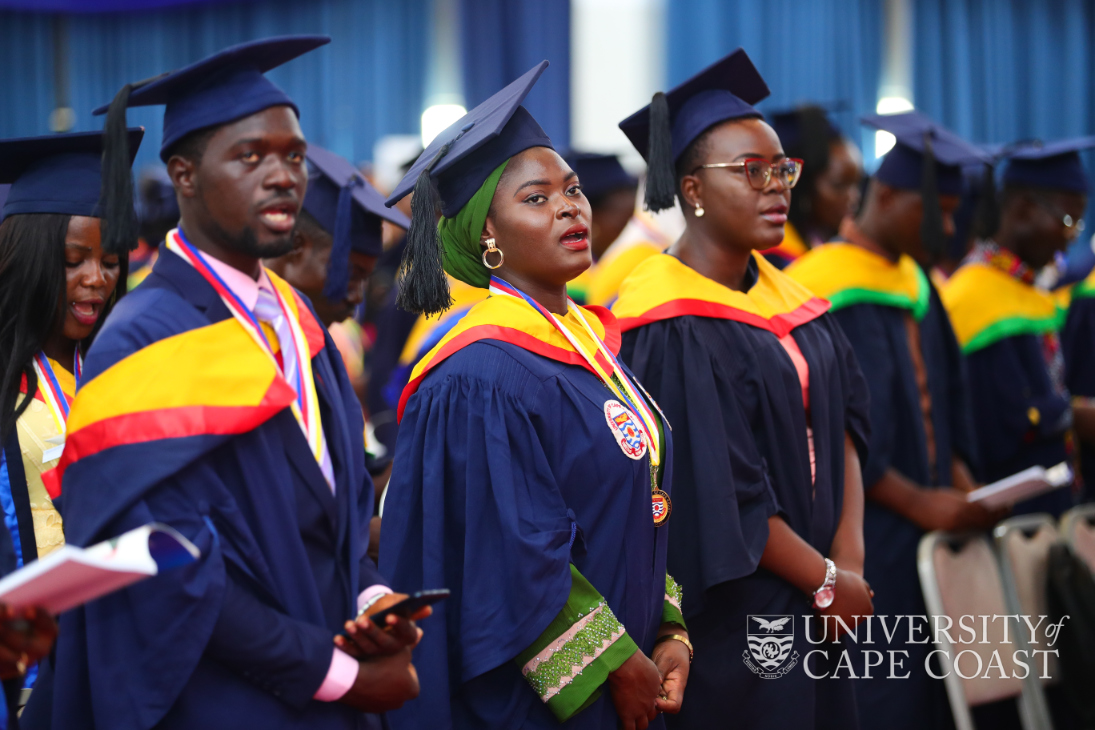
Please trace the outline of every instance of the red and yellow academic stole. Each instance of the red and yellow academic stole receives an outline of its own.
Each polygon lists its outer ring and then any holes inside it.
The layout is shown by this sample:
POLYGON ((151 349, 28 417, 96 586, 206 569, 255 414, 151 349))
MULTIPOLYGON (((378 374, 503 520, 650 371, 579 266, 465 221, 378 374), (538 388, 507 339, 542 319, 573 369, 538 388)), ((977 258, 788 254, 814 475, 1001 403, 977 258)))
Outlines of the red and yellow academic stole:
MULTIPOLYGON (((311 363, 310 351, 299 321, 288 305, 278 287, 273 288, 283 316, 290 327, 293 352, 297 365, 293 380, 289 384, 296 393, 296 400, 290 407, 306 438, 310 449, 317 463, 323 464, 323 438, 322 423, 311 363)), ((181 229, 174 229, 167 234, 166 247, 191 265, 216 291, 237 322, 241 325, 255 343, 268 355, 275 367, 275 371, 283 374, 273 349, 256 317, 206 262, 196 248, 185 239, 181 229)))
POLYGON ((651 467, 652 511, 655 525, 660 526, 667 521, 673 510, 669 496, 657 486, 657 472, 660 462, 660 436, 654 415, 610 350, 589 324, 582 310, 568 297, 568 308, 575 313, 605 361, 612 364, 614 372, 609 375, 593 353, 588 352, 579 340, 547 309, 512 285, 492 275, 489 290, 492 295, 510 297, 522 300, 546 318, 584 359, 602 381, 620 400, 607 400, 604 407, 606 420, 625 455, 636 461, 648 453, 651 467))

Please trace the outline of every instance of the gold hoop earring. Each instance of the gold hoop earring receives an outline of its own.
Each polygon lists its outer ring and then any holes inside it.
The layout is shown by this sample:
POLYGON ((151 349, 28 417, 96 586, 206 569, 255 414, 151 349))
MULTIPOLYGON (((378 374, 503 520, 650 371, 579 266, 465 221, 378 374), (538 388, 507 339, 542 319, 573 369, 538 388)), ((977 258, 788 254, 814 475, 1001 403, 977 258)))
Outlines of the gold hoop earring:
POLYGON ((694 214, 698 218, 705 216, 705 211, 701 204, 700 205, 695 206, 694 214))
POLYGON ((496 243, 494 238, 489 238, 485 240, 487 246, 482 255, 482 262, 485 267, 492 270, 500 268, 504 262, 504 253, 496 247, 496 243), (498 263, 492 266, 488 261, 487 257, 489 253, 497 253, 499 257, 498 263))

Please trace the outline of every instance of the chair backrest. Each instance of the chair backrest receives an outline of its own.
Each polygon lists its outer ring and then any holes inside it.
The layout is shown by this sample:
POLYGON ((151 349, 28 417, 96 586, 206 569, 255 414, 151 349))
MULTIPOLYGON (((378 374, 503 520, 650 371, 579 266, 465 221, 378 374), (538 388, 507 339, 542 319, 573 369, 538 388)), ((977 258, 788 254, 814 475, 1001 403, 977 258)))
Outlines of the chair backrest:
POLYGON ((1014 622, 975 620, 977 636, 973 642, 959 629, 962 616, 989 617, 1016 613, 1009 609, 998 561, 987 535, 932 532, 922 537, 918 550, 918 569, 926 606, 935 627, 944 627, 948 618, 954 631, 933 630, 933 641, 942 653, 940 664, 956 730, 975 730, 970 707, 1010 698, 1016 698, 1019 717, 1024 730, 1052 730, 1052 723, 1037 681, 1015 661, 1016 637, 1014 622))
POLYGON ((1086 562, 1093 572, 1095 572, 1095 504, 1084 504, 1071 509, 1062 516, 1061 520, 1060 533, 1076 555, 1086 562))
MULTIPOLYGON (((1005 592, 1011 606, 1009 613, 1017 613, 1028 618, 1030 625, 1023 619, 1014 628, 1020 632, 1019 638, 1026 642, 1028 650, 1047 650, 1054 641, 1047 638, 1045 629, 1050 623, 1047 597, 1048 560, 1050 547, 1061 539, 1055 522, 1049 514, 1033 514, 1010 518, 998 524, 994 530, 1005 586, 1005 592), (1038 627, 1032 633, 1029 625, 1038 627)), ((1041 661, 1033 663, 1039 667, 1036 673, 1043 684, 1057 684, 1060 679, 1059 661, 1055 655, 1049 653, 1043 674, 1041 661)))

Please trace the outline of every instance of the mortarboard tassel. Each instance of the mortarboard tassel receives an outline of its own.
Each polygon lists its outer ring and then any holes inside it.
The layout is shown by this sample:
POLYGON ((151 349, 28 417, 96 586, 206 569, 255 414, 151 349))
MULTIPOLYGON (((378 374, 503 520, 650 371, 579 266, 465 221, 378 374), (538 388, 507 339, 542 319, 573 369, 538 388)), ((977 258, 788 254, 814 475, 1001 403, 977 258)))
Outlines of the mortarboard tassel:
POLYGON ((653 213, 674 207, 676 194, 676 172, 672 152, 672 132, 670 124, 670 114, 667 96, 662 92, 657 92, 652 99, 649 112, 648 169, 645 187, 645 208, 653 213))
POLYGON ((443 250, 437 227, 437 216, 438 194, 431 178, 431 171, 448 152, 451 146, 451 142, 443 146, 427 167, 418 176, 413 190, 411 221, 406 237, 406 246, 400 267, 399 286, 396 305, 408 312, 425 314, 429 316, 443 312, 449 308, 453 302, 443 264, 443 250))
POLYGON ((984 166, 981 194, 976 210, 975 229, 975 234, 978 239, 985 240, 989 239, 994 235, 999 224, 999 202, 997 198, 994 169, 993 164, 986 162, 984 166))
POLYGON ((361 178, 354 174, 340 190, 337 202, 332 247, 328 264, 327 275, 322 295, 331 302, 339 302, 345 299, 349 280, 349 259, 351 243, 353 189, 362 183, 361 178))
POLYGON ((126 119, 126 111, 131 92, 168 74, 160 74, 148 79, 123 86, 116 95, 109 106, 103 133, 102 182, 99 207, 102 224, 102 247, 105 253, 121 255, 137 247, 139 233, 138 222, 134 206, 134 196, 126 119))
POLYGON ((939 198, 936 165, 932 145, 930 131, 924 134, 924 149, 921 179, 922 207, 921 236, 924 248, 933 263, 939 259, 944 250, 945 238, 941 208, 939 198))

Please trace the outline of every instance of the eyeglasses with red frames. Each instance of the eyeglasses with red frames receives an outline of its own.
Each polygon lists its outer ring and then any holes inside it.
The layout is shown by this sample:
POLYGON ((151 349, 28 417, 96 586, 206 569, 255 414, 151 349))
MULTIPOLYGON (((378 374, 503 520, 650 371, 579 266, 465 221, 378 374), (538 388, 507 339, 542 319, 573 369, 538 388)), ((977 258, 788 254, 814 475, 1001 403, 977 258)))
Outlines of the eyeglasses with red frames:
POLYGON ((802 159, 794 158, 788 158, 772 163, 760 158, 748 158, 742 161, 729 163, 711 163, 698 166, 692 172, 702 169, 718 168, 739 169, 744 171, 751 187, 757 190, 763 190, 768 187, 774 175, 777 175, 781 182, 788 188, 793 188, 800 179, 804 163, 802 159))

